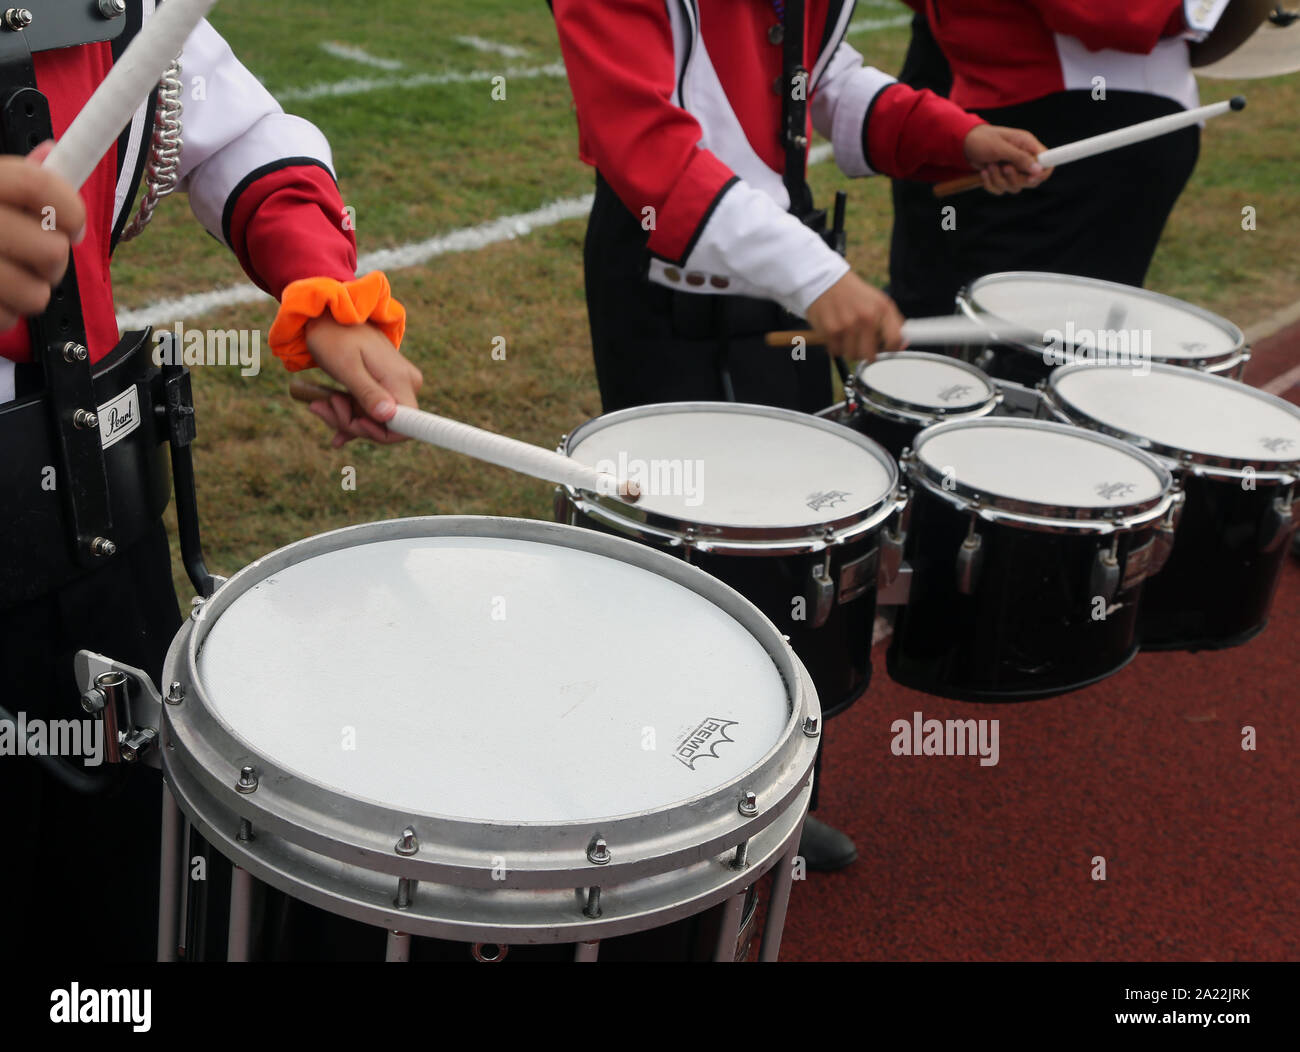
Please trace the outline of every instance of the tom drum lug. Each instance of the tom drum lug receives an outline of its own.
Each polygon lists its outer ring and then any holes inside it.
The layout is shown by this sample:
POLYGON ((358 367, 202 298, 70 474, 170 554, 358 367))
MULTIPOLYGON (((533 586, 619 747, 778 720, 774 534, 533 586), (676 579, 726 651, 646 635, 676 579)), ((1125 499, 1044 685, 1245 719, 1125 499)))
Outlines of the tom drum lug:
POLYGON ((896 502, 894 513, 881 534, 879 543, 880 553, 878 572, 878 587, 882 590, 888 589, 898 577, 902 567, 910 507, 907 491, 902 490, 896 502))
POLYGON ((1102 597, 1108 606, 1120 591, 1121 571, 1118 555, 1119 533, 1114 533, 1109 547, 1099 548, 1094 559, 1090 572, 1090 594, 1094 597, 1102 597))
POLYGON ((965 595, 973 595, 977 589, 983 558, 983 539, 977 530, 978 515, 972 514, 967 536, 959 547, 956 560, 956 583, 958 591, 965 595))
POLYGON ((1296 528, 1296 515, 1299 507, 1294 500, 1294 486, 1287 488, 1283 494, 1272 501, 1260 529, 1260 547, 1262 552, 1271 553, 1279 549, 1296 528))
POLYGON ((1165 566, 1174 546, 1177 528, 1180 520, 1185 502, 1185 496, 1179 483, 1175 480, 1173 494, 1173 500, 1168 511, 1158 527, 1153 540, 1153 546, 1147 572, 1147 577, 1156 574, 1165 566))
POLYGON ((835 586, 831 570, 832 547, 838 542, 831 528, 824 531, 825 548, 822 562, 812 567, 806 591, 807 615, 812 628, 821 628, 829 617, 835 602, 835 586))

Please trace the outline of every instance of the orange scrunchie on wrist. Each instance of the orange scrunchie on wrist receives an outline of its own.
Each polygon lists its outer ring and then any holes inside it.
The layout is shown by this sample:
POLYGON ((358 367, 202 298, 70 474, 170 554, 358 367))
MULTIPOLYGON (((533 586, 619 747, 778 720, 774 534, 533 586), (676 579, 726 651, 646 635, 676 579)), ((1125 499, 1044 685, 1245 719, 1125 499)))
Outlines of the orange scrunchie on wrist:
POLYGON ((279 310, 268 334, 268 340, 273 354, 281 359, 289 371, 296 372, 316 365, 307 346, 305 330, 308 323, 328 312, 337 323, 354 325, 368 322, 380 330, 396 348, 400 348, 405 326, 405 309, 392 295, 388 280, 382 272, 374 271, 362 277, 344 283, 332 278, 309 278, 292 282, 283 291, 279 310))

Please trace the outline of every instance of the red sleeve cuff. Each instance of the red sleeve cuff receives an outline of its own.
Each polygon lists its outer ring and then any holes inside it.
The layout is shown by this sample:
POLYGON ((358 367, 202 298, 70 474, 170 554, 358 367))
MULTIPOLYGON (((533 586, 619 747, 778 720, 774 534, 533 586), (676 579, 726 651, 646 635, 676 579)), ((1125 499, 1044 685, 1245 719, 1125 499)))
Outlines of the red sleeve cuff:
POLYGON ((355 235, 333 176, 324 167, 302 164, 256 171, 236 189, 225 211, 224 233, 247 275, 261 288, 279 299, 286 286, 299 279, 324 277, 346 282, 355 277, 357 265, 355 235))
POLYGON ((734 173, 711 152, 700 150, 695 153, 686 169, 674 184, 656 218, 646 246, 652 253, 677 264, 684 262, 722 194, 736 179, 734 173))
POLYGON ((894 84, 884 89, 873 102, 864 125, 864 151, 870 168, 895 178, 937 181, 969 173, 971 169, 964 152, 964 140, 971 130, 986 121, 927 90, 916 91, 902 84, 894 84))

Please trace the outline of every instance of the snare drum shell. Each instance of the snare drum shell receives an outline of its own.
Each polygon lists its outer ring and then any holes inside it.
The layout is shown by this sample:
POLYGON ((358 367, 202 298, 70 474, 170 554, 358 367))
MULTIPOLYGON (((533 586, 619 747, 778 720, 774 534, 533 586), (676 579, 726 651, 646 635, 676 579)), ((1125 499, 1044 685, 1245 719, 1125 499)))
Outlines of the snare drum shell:
MULTIPOLYGON (((870 655, 877 596, 876 573, 880 527, 831 549, 831 574, 836 598, 824 623, 814 627, 810 603, 796 604, 794 599, 805 596, 813 569, 824 562, 824 553, 773 555, 739 555, 691 551, 689 562, 736 590, 757 607, 785 636, 813 680, 825 719, 845 710, 868 690, 872 669, 870 655)), ((586 513, 563 496, 557 503, 558 521, 621 537, 622 533, 615 525, 586 513)), ((664 543, 660 549, 681 556, 683 548, 664 543)))
POLYGON ((1245 489, 1240 479, 1214 478, 1185 473, 1183 484, 1186 500, 1169 558, 1164 568, 1147 583, 1138 631, 1143 649, 1218 649, 1244 643, 1264 630, 1289 543, 1275 543, 1271 551, 1264 550, 1269 538, 1263 536, 1273 519, 1273 504, 1282 492, 1281 486, 1258 483, 1254 489, 1245 489))
POLYGON ((809 801, 818 737, 800 726, 818 722, 818 707, 808 674, 754 606, 701 573, 642 546, 544 523, 475 517, 444 517, 368 523, 309 538, 267 555, 234 576, 192 614, 171 644, 162 682, 175 682, 179 701, 166 705, 160 730, 164 776, 178 808, 200 835, 252 877, 311 905, 391 931, 450 940, 527 944, 584 942, 646 931, 701 914, 736 897, 782 860, 792 858, 809 801), (430 538, 472 538, 572 550, 636 567, 678 584, 722 609, 766 651, 790 709, 772 749, 738 776, 688 798, 609 817, 514 820, 443 814, 428 807, 374 800, 328 781, 301 776, 223 722, 212 707, 201 662, 211 631, 247 593, 304 562, 379 543, 421 541, 430 538), (585 911, 583 893, 597 871, 603 893, 597 914, 585 911), (478 859, 508 855, 515 861, 500 877, 478 859), (751 788, 758 802, 754 814, 736 806, 743 787, 751 788), (604 864, 591 856, 595 835, 608 839, 610 849, 604 864), (743 842, 748 865, 737 870, 729 861, 743 842), (406 826, 418 840, 414 851, 402 851, 406 826), (402 881, 409 881, 409 900, 400 903, 402 881))
MULTIPOLYGON (((982 561, 972 594, 964 594, 957 585, 958 554, 969 528, 970 514, 920 485, 914 491, 906 550, 912 573, 908 605, 900 610, 887 657, 887 672, 896 682, 924 692, 965 701, 992 702, 1028 701, 1062 694, 1093 684, 1123 668, 1138 652, 1137 617, 1143 582, 1119 590, 1102 620, 1097 618, 1090 572, 1098 551, 1112 543, 1108 536, 1076 535, 1019 528, 1009 523, 980 522, 982 561)), ((1155 524, 1120 534, 1118 555, 1121 567, 1128 567, 1128 555, 1153 539, 1155 524)))

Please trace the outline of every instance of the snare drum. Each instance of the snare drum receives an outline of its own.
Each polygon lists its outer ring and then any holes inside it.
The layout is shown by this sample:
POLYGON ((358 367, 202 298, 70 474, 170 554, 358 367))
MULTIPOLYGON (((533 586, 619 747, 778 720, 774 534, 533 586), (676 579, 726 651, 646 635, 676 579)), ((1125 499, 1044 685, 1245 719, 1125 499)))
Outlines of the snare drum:
POLYGON ((1140 632, 1144 648, 1212 648, 1240 644, 1264 629, 1299 506, 1293 500, 1300 473, 1300 408, 1260 390, 1227 379, 1156 364, 1144 375, 1121 367, 1066 366, 1053 372, 1045 395, 1048 407, 1074 422, 1124 439, 1162 459, 1181 480, 1187 501, 1168 566, 1150 584, 1144 597, 1140 632))
POLYGON ((558 520, 623 535, 676 554, 731 585, 759 607, 788 638, 812 677, 827 717, 852 704, 867 688, 878 576, 891 580, 901 558, 901 547, 890 539, 886 524, 901 509, 897 465, 885 450, 864 436, 827 420, 787 410, 749 404, 700 402, 651 405, 618 411, 589 421, 562 442, 560 451, 587 465, 600 466, 640 484, 642 495, 637 504, 566 488, 557 491, 558 520))
MULTIPOLYGON (((474 944, 484 959, 511 945, 572 943, 578 960, 595 959, 598 941, 662 927, 712 910, 715 960, 736 957, 749 888, 774 869, 761 956, 776 958, 820 727, 818 703, 807 675, 777 630, 751 604, 707 574, 644 546, 559 525, 495 518, 450 517, 398 520, 342 529, 290 545, 246 567, 199 607, 173 642, 165 665, 163 769, 174 802, 205 838, 239 867, 232 882, 229 958, 249 957, 254 878, 324 910, 388 930, 388 959, 407 959, 412 935, 474 944)), ((175 904, 181 869, 175 812, 166 813, 161 945, 175 947, 175 904)))
POLYGON ((846 388, 846 402, 819 413, 868 435, 897 458, 923 428, 951 419, 971 419, 989 415, 998 407, 1002 396, 991 380, 978 368, 950 356, 920 352, 881 353, 875 360, 860 365, 846 388))
POLYGON ((1010 272, 989 275, 977 280, 957 295, 958 310, 997 331, 999 321, 1043 335, 1042 342, 1004 342, 973 350, 974 363, 994 377, 1033 387, 1046 379, 1053 368, 1080 361, 1158 362, 1239 378, 1250 356, 1243 332, 1228 320, 1186 302, 1136 287, 1095 279, 1050 273, 1010 272))
POLYGON ((1062 424, 1031 420, 991 418, 939 424, 922 432, 902 463, 912 490, 906 547, 911 576, 908 605, 900 610, 887 660, 890 676, 906 686, 942 696, 975 701, 1020 701, 1053 696, 1091 684, 1121 669, 1137 652, 1137 612, 1145 581, 1167 557, 1180 497, 1169 471, 1155 459, 1117 439, 1062 424))

